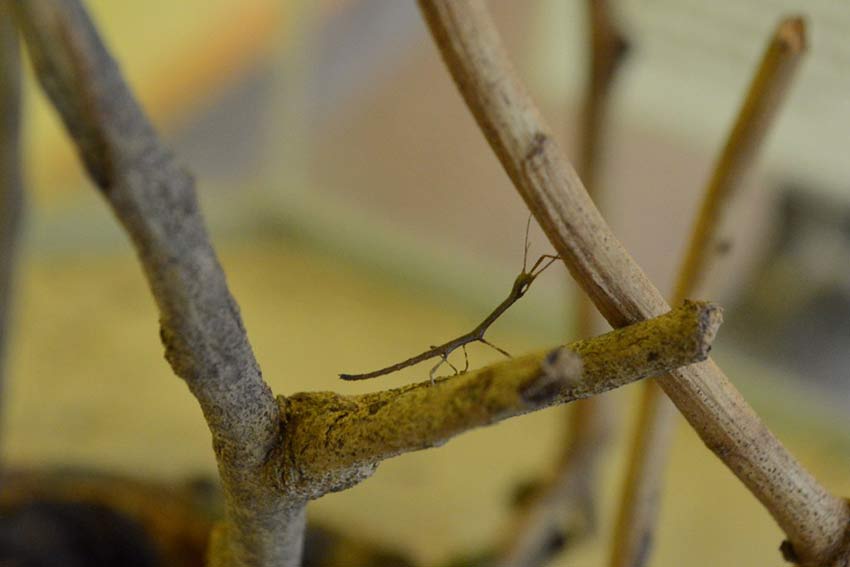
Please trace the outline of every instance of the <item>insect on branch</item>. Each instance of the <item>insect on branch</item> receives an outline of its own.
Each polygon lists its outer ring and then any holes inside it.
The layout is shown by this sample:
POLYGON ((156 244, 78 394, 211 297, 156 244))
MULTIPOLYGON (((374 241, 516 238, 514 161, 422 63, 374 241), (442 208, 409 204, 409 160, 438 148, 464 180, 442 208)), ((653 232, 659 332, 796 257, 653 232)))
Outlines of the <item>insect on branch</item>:
POLYGON ((522 271, 516 278, 509 294, 479 325, 467 333, 440 345, 431 347, 424 352, 405 360, 384 368, 363 374, 339 374, 341 379, 351 381, 367 379, 392 373, 436 357, 441 359, 430 371, 430 378, 433 383, 436 371, 444 364, 448 364, 457 374, 457 369, 448 360, 449 355, 457 349, 462 347, 465 357, 465 366, 463 372, 468 370, 468 357, 466 353, 466 345, 475 342, 479 342, 492 348, 507 357, 512 357, 509 353, 485 339, 485 334, 491 325, 508 309, 517 301, 525 295, 535 279, 547 269, 560 256, 545 254, 540 256, 529 271, 526 267, 528 245, 527 240, 522 271))

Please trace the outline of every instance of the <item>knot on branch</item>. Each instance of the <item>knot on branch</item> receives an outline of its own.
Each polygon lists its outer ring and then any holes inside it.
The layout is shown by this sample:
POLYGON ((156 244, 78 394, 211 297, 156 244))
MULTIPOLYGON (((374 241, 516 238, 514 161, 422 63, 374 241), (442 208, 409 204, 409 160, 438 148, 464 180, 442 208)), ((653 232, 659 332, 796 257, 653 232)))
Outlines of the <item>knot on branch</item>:
POLYGON ((581 356, 566 347, 560 347, 553 350, 545 357, 540 366, 540 373, 521 386, 520 394, 524 400, 533 405, 539 405, 560 395, 562 390, 579 384, 583 371, 583 364, 581 356))
MULTIPOLYGON (((784 560, 799 567, 850 567, 850 521, 845 526, 844 536, 838 543, 834 545, 826 552, 822 552, 814 555, 810 553, 806 554, 805 550, 796 548, 790 540, 784 540, 779 548, 784 560)), ((844 499, 845 505, 850 510, 850 499, 844 499)))
POLYGON ((723 310, 718 306, 714 305, 708 308, 704 302, 695 301, 686 299, 683 302, 681 309, 688 311, 695 314, 698 328, 698 332, 690 337, 691 343, 698 360, 703 360, 707 359, 711 351, 713 342, 717 332, 723 320, 723 310))
POLYGON ((277 465, 276 477, 280 488, 284 493, 306 500, 316 499, 328 493, 347 489, 370 477, 377 468, 377 460, 360 461, 357 457, 357 444, 346 445, 341 438, 334 435, 334 430, 357 416, 361 404, 349 397, 332 392, 311 392, 296 394, 287 398, 282 396, 277 397, 285 440, 278 459, 273 460, 277 465), (321 432, 321 435, 299 435, 298 431, 321 432), (340 459, 339 454, 348 453, 348 459, 340 459))
POLYGON ((538 131, 534 135, 525 154, 525 161, 530 162, 536 159, 543 154, 547 144, 550 142, 550 137, 546 134, 544 132, 538 131))

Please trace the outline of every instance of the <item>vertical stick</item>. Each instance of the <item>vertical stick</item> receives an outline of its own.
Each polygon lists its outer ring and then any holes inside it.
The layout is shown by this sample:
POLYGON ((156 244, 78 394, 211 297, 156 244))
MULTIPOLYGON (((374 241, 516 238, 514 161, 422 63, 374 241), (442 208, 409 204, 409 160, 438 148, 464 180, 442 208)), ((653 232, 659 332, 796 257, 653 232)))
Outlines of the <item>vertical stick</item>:
POLYGON ((22 195, 20 129, 21 112, 20 101, 20 58, 17 33, 11 18, 9 0, 0 0, 0 412, 4 403, 6 356, 10 332, 12 295, 17 247, 22 209, 22 195))
MULTIPOLYGON (((568 424, 563 450, 554 472, 528 504, 520 509, 500 559, 502 566, 530 567, 547 563, 554 554, 564 550, 551 544, 553 540, 566 539, 573 545, 596 530, 597 484, 599 461, 609 441, 614 410, 610 396, 601 395, 578 401, 564 413, 568 424), (569 537, 563 538, 565 530, 569 537)), ((577 153, 577 170, 598 208, 601 204, 602 190, 598 184, 609 98, 617 73, 627 53, 628 43, 614 20, 607 0, 587 0, 585 4, 588 18, 588 73, 579 118, 577 153)), ((573 288, 577 337, 592 337, 597 331, 601 319, 594 305, 581 289, 573 288)))
MULTIPOLYGON (((787 18, 778 25, 763 56, 735 122, 716 164, 706 190, 674 291, 674 304, 695 292, 714 256, 715 237, 724 209, 752 166, 766 134, 776 115, 805 50, 805 25, 801 18, 787 18)), ((676 409, 655 382, 648 381, 644 386, 636 433, 632 445, 621 507, 616 525, 610 567, 638 567, 645 564, 650 555, 659 508, 661 490, 675 423, 676 409)))
MULTIPOLYGON (((587 0, 589 36, 589 73, 582 106, 579 131, 580 139, 577 148, 577 172, 584 181, 589 194, 602 211, 604 198, 600 184, 605 129, 610 96, 617 74, 628 52, 628 41, 612 16, 608 0, 587 0)), ((609 396, 599 396, 580 402, 568 417, 572 438, 568 441, 557 476, 567 481, 567 477, 578 477, 569 482, 588 492, 575 503, 585 517, 585 525, 590 533, 595 529, 596 483, 597 462, 610 436, 614 410, 609 396)), ((596 308, 585 293, 579 290, 577 305, 577 331, 579 337, 594 336, 600 317, 596 308)))

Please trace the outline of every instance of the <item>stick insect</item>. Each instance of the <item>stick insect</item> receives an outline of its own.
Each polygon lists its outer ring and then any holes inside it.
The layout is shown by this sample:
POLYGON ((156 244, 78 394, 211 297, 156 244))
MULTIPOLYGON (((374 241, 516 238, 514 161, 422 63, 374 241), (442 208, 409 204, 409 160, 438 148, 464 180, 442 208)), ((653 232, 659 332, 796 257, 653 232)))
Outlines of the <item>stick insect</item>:
POLYGON ((360 374, 339 374, 340 379, 350 381, 363 380, 381 376, 392 373, 436 357, 440 358, 439 362, 430 370, 430 377, 432 384, 435 380, 435 373, 444 364, 450 366, 456 373, 465 372, 469 369, 469 362, 466 347, 469 343, 479 342, 492 348, 508 358, 512 357, 508 352, 485 339, 484 335, 492 324, 509 308, 517 301, 524 296, 536 278, 546 270, 552 263, 561 258, 556 255, 545 254, 540 256, 529 270, 527 264, 529 245, 528 235, 531 217, 527 224, 522 270, 515 280, 508 296, 477 326, 469 332, 438 346, 432 346, 426 351, 405 360, 378 370, 360 374), (460 347, 463 351, 465 362, 464 370, 460 371, 448 360, 449 355, 460 347))

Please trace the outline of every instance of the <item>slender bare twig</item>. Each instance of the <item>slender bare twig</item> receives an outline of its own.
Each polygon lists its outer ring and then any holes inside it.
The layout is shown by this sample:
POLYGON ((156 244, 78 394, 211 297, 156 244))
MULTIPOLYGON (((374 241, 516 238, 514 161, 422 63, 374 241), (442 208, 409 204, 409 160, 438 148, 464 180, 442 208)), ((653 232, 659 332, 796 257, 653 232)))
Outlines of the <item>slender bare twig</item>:
POLYGON ((430 376, 433 383, 435 374, 441 365, 448 362, 449 355, 457 349, 466 347, 469 343, 480 342, 492 348, 505 356, 510 357, 509 353, 486 340, 484 335, 492 324, 517 301, 525 295, 535 279, 549 267, 559 257, 550 255, 541 255, 528 271, 524 260, 522 272, 515 279, 509 295, 477 326, 469 332, 438 346, 434 346, 422 353, 400 362, 381 369, 361 374, 339 374, 340 379, 351 381, 367 379, 392 373, 436 357, 440 357, 440 362, 430 370, 430 376))
POLYGON ((169 363, 198 399, 211 432, 227 503, 229 565, 299 564, 304 521, 304 502, 282 498, 263 481, 261 473, 270 453, 282 434, 277 403, 263 379, 246 336, 237 305, 229 293, 224 275, 208 239, 195 196, 193 180, 161 142, 133 96, 78 0, 29 0, 14 3, 16 15, 40 82, 61 116, 78 149, 86 168, 132 239, 160 311, 161 336, 169 363))
MULTIPOLYGON (((674 289, 673 303, 695 292, 714 255, 716 235, 724 206, 730 202, 734 192, 740 188, 747 171, 751 169, 767 131, 774 120, 805 50, 805 25, 800 17, 782 20, 775 31, 762 58, 736 120, 716 164, 705 194, 674 289)), ((659 510, 661 490, 675 422, 675 408, 657 385, 648 383, 644 387, 636 432, 632 445, 624 489, 611 551, 611 567, 639 567, 649 560, 659 510)))
POLYGON ((8 347, 15 265, 23 198, 22 193, 20 131, 21 110, 20 105, 20 59, 17 32, 11 20, 9 0, 0 0, 0 407, 5 401, 3 394, 5 385, 6 351, 8 347))
POLYGON ((720 320, 720 309, 710 304, 687 301, 683 306, 642 325, 634 325, 585 341, 577 341, 560 348, 515 358, 485 368, 438 380, 433 385, 429 380, 397 389, 357 396, 318 392, 299 394, 279 399, 287 433, 281 461, 287 464, 284 481, 291 489, 309 498, 349 486, 369 475, 380 461, 402 453, 440 445, 459 433, 542 408, 595 395, 653 373, 652 366, 675 367, 706 357, 720 320))
POLYGON ((601 193, 598 184, 606 120, 609 106, 608 102, 618 71, 621 67, 629 50, 629 43, 614 17, 608 0, 586 0, 589 36, 589 75, 586 82, 579 120, 579 138, 576 161, 578 171, 587 186, 589 194, 595 198, 601 193))
MULTIPOLYGON (((589 74, 579 116, 579 139, 576 149, 576 169, 596 206, 601 209, 600 164, 609 99, 617 74, 629 50, 629 43, 613 17, 608 0, 586 0, 589 23, 589 74)), ((579 302, 577 315, 578 331, 584 336, 591 336, 599 312, 583 293, 579 302)))
MULTIPOLYGON (((499 36, 482 1, 455 2, 450 0, 420 0, 420 6, 445 62, 465 100, 507 173, 570 271, 608 321, 616 327, 653 316, 669 309, 664 299, 612 233, 595 208, 576 173, 553 140, 549 130, 513 70, 499 36)), ((719 368, 711 360, 679 369, 658 381, 703 440, 763 504, 783 529, 802 563, 828 564, 848 555, 850 507, 845 500, 832 495, 811 476, 773 436, 719 368)))
MULTIPOLYGON (((603 143, 610 96, 618 73, 629 51, 629 43, 613 16, 608 0, 586 0, 589 35, 589 72, 579 116, 579 139, 576 148, 576 169, 597 208, 602 209, 603 196, 600 181, 603 143)), ((577 330, 581 336, 595 335, 595 325, 598 319, 598 310, 585 294, 581 294, 577 307, 577 330)))
MULTIPOLYGON (((608 444, 614 420, 614 410, 611 396, 597 396, 575 403, 566 411, 567 429, 564 447, 554 470, 524 506, 519 508, 497 564, 504 566, 531 567, 545 564, 556 554, 566 551, 563 547, 550 545, 552 541, 565 541, 570 547, 595 532, 599 460, 608 444)), ((608 0, 587 0, 585 4, 588 17, 588 72, 579 119, 576 166, 597 206, 601 209, 600 165, 609 95, 628 50, 628 42, 613 17, 608 0)), ((577 336, 583 337, 593 336, 599 325, 599 315, 594 305, 579 288, 574 303, 577 336)))

